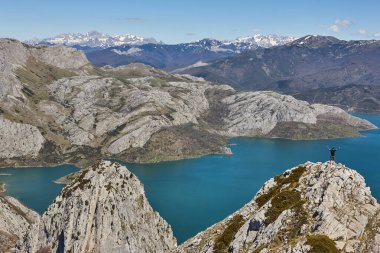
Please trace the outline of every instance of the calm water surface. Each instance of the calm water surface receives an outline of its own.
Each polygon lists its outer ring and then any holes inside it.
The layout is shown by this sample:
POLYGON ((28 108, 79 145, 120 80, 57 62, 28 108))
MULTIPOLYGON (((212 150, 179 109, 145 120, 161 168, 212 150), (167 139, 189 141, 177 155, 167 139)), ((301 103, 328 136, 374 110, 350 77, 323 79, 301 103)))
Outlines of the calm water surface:
POLYGON ((64 185, 55 184, 53 181, 63 176, 78 170, 76 167, 69 165, 59 165, 61 166, 49 167, 34 167, 12 168, 0 168, 0 181, 6 183, 6 190, 7 194, 16 198, 27 206, 42 214, 60 192, 64 185))
MULTIPOLYGON (((375 197, 380 200, 380 130, 366 132, 360 137, 331 140, 309 141, 272 140, 266 139, 244 138, 231 139, 233 156, 211 155, 196 159, 152 164, 126 164, 131 171, 136 174, 144 184, 147 196, 151 204, 172 226, 175 235, 180 243, 223 218, 224 218, 250 201, 265 181, 287 169, 307 161, 327 161, 328 155, 327 146, 341 147, 337 154, 337 161, 357 170, 364 176, 375 197)), ((58 193, 62 186, 56 185, 51 181, 76 169, 71 166, 60 166, 55 168, 43 169, 39 168, 31 169, 1 169, 0 173, 10 173, 14 176, 0 176, 0 181, 6 181, 8 185, 8 194, 16 197, 29 206, 40 212, 46 208, 58 193)), ((380 115, 357 115, 372 121, 375 125, 380 126, 380 115)))

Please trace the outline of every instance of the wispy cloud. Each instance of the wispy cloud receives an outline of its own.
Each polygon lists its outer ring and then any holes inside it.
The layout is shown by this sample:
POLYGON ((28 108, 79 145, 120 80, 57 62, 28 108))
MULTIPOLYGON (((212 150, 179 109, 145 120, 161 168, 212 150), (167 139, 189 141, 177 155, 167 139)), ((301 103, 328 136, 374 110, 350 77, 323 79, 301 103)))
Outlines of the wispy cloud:
POLYGON ((342 28, 348 27, 353 23, 349 20, 345 19, 341 20, 339 19, 335 21, 335 23, 328 27, 329 30, 335 32, 339 32, 341 29, 342 28))
POLYGON ((196 34, 192 32, 189 32, 184 34, 187 36, 195 36, 196 34))
POLYGON ((355 32, 351 34, 353 35, 356 35, 364 37, 368 37, 368 35, 369 35, 367 30, 365 29, 360 29, 355 32))
POLYGON ((377 32, 376 34, 375 32, 373 36, 377 38, 380 38, 380 32, 377 32))
POLYGON ((125 17, 121 19, 124 20, 125 20, 129 22, 142 22, 146 20, 145 18, 139 17, 125 17))

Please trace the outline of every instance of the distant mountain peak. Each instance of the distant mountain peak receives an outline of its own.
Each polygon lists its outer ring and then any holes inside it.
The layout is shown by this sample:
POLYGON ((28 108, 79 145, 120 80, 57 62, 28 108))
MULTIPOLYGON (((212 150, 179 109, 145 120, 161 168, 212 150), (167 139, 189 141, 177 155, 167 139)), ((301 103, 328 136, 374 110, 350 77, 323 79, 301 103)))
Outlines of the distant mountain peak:
POLYGON ((151 43, 161 43, 152 38, 145 38, 130 34, 114 35, 110 35, 98 32, 99 31, 90 31, 84 34, 78 33, 66 33, 58 35, 53 37, 42 39, 33 39, 25 42, 28 44, 35 45, 39 44, 75 46, 90 47, 96 47, 105 48, 117 46, 130 45, 139 45, 151 43))
POLYGON ((323 46, 327 44, 333 44, 341 42, 342 41, 332 36, 312 35, 308 35, 306 36, 305 36, 293 41, 291 44, 296 45, 301 45, 314 47, 318 47, 323 46))
POLYGON ((229 41, 225 41, 226 44, 235 44, 246 45, 251 49, 253 49, 259 47, 269 48, 270 47, 283 45, 291 42, 297 39, 297 38, 289 36, 277 35, 273 34, 265 35, 258 34, 254 34, 254 35, 236 38, 235 40, 229 41))

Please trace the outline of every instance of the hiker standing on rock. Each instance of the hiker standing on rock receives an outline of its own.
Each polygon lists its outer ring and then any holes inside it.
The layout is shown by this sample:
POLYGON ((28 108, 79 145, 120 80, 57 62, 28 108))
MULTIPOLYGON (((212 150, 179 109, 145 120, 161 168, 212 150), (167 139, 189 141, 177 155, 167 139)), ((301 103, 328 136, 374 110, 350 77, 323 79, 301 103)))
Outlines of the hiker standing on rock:
POLYGON ((335 161, 335 154, 337 150, 333 147, 331 148, 329 148, 330 154, 330 161, 335 161))

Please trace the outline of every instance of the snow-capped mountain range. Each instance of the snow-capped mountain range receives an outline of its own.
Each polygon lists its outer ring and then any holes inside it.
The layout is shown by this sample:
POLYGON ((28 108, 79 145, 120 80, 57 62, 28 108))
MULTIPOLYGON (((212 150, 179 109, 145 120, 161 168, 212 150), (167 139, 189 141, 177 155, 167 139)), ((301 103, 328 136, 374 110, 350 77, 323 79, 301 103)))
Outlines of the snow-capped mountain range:
POLYGON ((266 35, 256 34, 251 36, 241 37, 231 41, 226 41, 223 43, 228 44, 240 45, 240 47, 244 47, 247 49, 255 49, 253 48, 258 47, 269 48, 270 47, 283 45, 291 42, 297 39, 297 38, 289 36, 276 35, 272 34, 266 35))
POLYGON ((107 34, 101 33, 94 31, 83 34, 77 33, 68 33, 59 35, 54 37, 42 39, 34 39, 25 41, 25 43, 34 45, 43 44, 63 45, 70 46, 76 46, 96 48, 105 48, 118 46, 129 45, 141 45, 151 43, 159 44, 160 43, 153 38, 145 38, 134 35, 128 34, 120 35, 116 35, 112 36, 107 34))
MULTIPOLYGON (((100 33, 96 31, 92 31, 84 34, 76 33, 69 33, 58 35, 54 37, 42 39, 34 39, 26 41, 25 42, 32 45, 43 44, 64 45, 71 46, 77 46, 95 48, 105 48, 129 45, 140 45, 152 43, 153 44, 162 44, 162 43, 153 38, 145 38, 130 34, 118 35, 109 35, 104 33, 100 33)), ((205 47, 209 47, 212 51, 231 50, 235 51, 253 49, 260 47, 268 48, 269 47, 283 45, 297 39, 293 37, 277 35, 264 35, 256 34, 251 36, 237 38, 236 40, 223 41, 211 39, 205 39, 189 43, 182 43, 185 44, 204 44, 205 47)))
POLYGON ((287 36, 271 35, 255 35, 238 38, 234 40, 223 41, 214 39, 204 39, 189 43, 171 44, 165 44, 153 38, 144 38, 129 34, 123 35, 109 35, 93 31, 85 34, 75 34, 71 33, 59 35, 55 37, 43 39, 37 39, 26 41, 27 44, 38 45, 64 45, 78 48, 84 51, 91 62, 97 66, 103 66, 108 65, 115 66, 119 66, 137 62, 146 64, 160 69, 171 70, 188 66, 194 64, 202 64, 214 60, 239 54, 249 50, 253 50, 259 48, 266 48, 283 45, 295 40, 296 38, 287 36))

